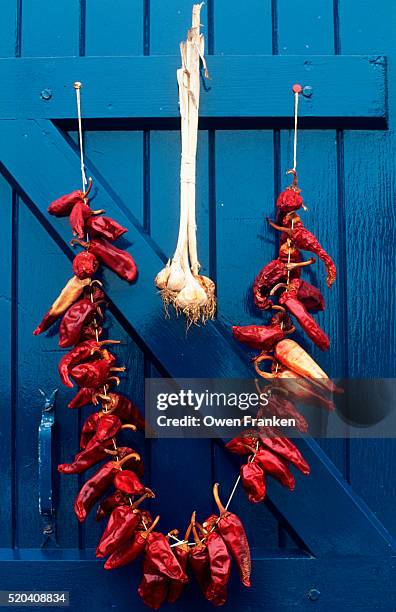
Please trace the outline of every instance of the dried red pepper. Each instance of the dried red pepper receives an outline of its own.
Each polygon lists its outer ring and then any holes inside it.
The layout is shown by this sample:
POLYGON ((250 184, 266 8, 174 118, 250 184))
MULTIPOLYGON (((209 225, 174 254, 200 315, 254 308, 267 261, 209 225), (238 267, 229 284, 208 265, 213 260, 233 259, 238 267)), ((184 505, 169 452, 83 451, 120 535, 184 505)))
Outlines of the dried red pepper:
POLYGON ((285 307, 297 320, 307 335, 321 350, 325 351, 329 349, 330 341, 326 333, 323 331, 298 298, 298 293, 300 285, 299 279, 294 279, 287 285, 280 284, 274 287, 271 293, 278 289, 278 287, 282 286, 286 287, 286 289, 279 298, 279 304, 285 307))
POLYGON ((188 581, 188 577, 181 567, 174 554, 165 535, 158 532, 151 531, 147 536, 146 540, 145 559, 158 573, 167 577, 170 579, 185 583, 188 581))
MULTIPOLYGON (((183 542, 173 547, 173 551, 176 558, 181 568, 186 574, 190 552, 190 548, 188 541, 190 534, 192 526, 191 521, 183 538, 183 542)), ((184 582, 176 580, 171 580, 169 584, 167 598, 168 603, 174 603, 178 600, 182 593, 184 588, 184 582)))
POLYGON ((98 315, 99 302, 93 302, 88 298, 81 298, 67 309, 62 319, 59 330, 59 346, 65 348, 73 345, 79 342, 82 330, 84 326, 92 322, 93 318, 98 315))
POLYGON ((100 498, 113 483, 115 475, 119 472, 123 464, 123 460, 131 460, 140 461, 140 456, 127 447, 121 447, 117 448, 120 461, 110 461, 100 467, 98 471, 90 478, 86 481, 80 490, 76 498, 74 506, 74 510, 79 521, 82 522, 86 519, 87 515, 96 501, 100 498))
POLYGON ((127 397, 119 393, 110 392, 105 396, 100 394, 97 396, 106 402, 108 412, 116 414, 123 422, 134 424, 139 431, 145 431, 145 420, 137 406, 127 397))
POLYGON ((247 463, 242 465, 240 469, 240 473, 242 485, 248 497, 249 502, 256 503, 263 501, 266 494, 266 488, 265 475, 262 468, 256 463, 250 461, 247 463))
POLYGON ((74 408, 80 408, 96 402, 95 399, 95 395, 96 393, 94 389, 90 388, 82 387, 78 391, 73 399, 69 402, 68 407, 73 409, 74 408))
POLYGON ((130 470, 123 470, 116 474, 114 481, 114 486, 119 490, 124 493, 131 495, 141 494, 146 490, 144 485, 140 481, 136 473, 130 470))
POLYGON ((303 199, 300 194, 300 189, 295 186, 289 186, 283 191, 279 194, 276 202, 276 206, 279 212, 284 213, 300 209, 303 205, 303 199))
POLYGON ((325 264, 327 271, 327 279, 326 281, 329 288, 336 281, 336 267, 332 259, 322 247, 316 237, 299 222, 292 228, 288 228, 274 224, 271 220, 267 220, 273 228, 283 232, 289 237, 298 249, 306 250, 316 254, 325 264))
POLYGON ((88 190, 85 194, 80 190, 76 190, 57 199, 50 204, 47 210, 48 210, 49 214, 53 215, 57 217, 69 216, 75 204, 82 202, 89 192, 91 185, 88 190))
POLYGON ((253 448, 254 456, 253 462, 257 464, 267 473, 275 478, 284 486, 293 491, 295 487, 295 478, 288 468, 286 463, 283 459, 266 449, 260 448, 256 453, 253 448))
POLYGON ((216 482, 213 488, 214 498, 220 514, 216 524, 219 531, 230 553, 236 562, 242 583, 249 588, 250 585, 251 561, 250 550, 245 530, 241 521, 238 516, 225 509, 219 497, 218 489, 219 485, 216 482))
POLYGON ((116 491, 101 501, 97 509, 95 519, 97 521, 101 521, 105 517, 111 514, 111 513, 116 507, 124 505, 129 505, 129 501, 126 495, 120 491, 116 490, 116 491))
POLYGON ((102 412, 94 412, 89 415, 82 425, 80 436, 80 448, 81 450, 85 449, 88 443, 93 437, 96 431, 98 423, 103 414, 102 412))
POLYGON ((303 378, 294 372, 281 366, 279 368, 279 363, 274 363, 272 369, 272 374, 262 372, 263 377, 271 379, 275 385, 286 391, 289 398, 293 401, 303 402, 303 403, 321 407, 331 411, 335 411, 335 405, 333 401, 322 395, 308 379, 303 378))
POLYGON ((257 440, 257 436, 249 434, 247 435, 242 435, 234 438, 227 443, 226 442, 225 448, 231 452, 235 454, 241 455, 245 455, 250 452, 246 449, 246 445, 254 447, 257 440))
MULTIPOLYGON (((269 294, 274 285, 287 281, 289 271, 289 278, 291 279, 300 277, 302 267, 310 265, 316 260, 314 258, 304 261, 289 261, 289 256, 285 261, 281 256, 264 266, 257 275, 253 284, 253 296, 255 305, 260 309, 265 310, 272 308, 273 304, 269 298, 269 294)), ((296 255, 295 259, 301 259, 296 255)))
POLYGON ((121 278, 131 283, 137 277, 137 267, 132 257, 127 251, 117 248, 110 242, 102 238, 94 238, 89 243, 78 240, 73 240, 72 243, 77 243, 86 248, 103 264, 109 268, 121 278))
POLYGON ((325 305, 324 298, 322 294, 319 289, 315 287, 311 284, 306 281, 301 279, 297 295, 298 299, 305 307, 309 311, 322 311, 325 309, 325 305))
POLYGON ((83 200, 77 202, 73 207, 69 215, 69 219, 73 234, 75 236, 82 239, 85 235, 85 223, 88 218, 92 215, 92 211, 86 202, 83 200))
POLYGON ((196 528, 195 521, 195 511, 192 516, 191 521, 195 544, 190 550, 189 559, 189 565, 204 595, 206 594, 207 587, 209 583, 210 569, 209 555, 206 543, 199 538, 196 528))
MULTIPOLYGON (((120 545, 122 545, 129 541, 140 521, 140 513, 135 504, 143 500, 139 500, 132 505, 127 506, 123 505, 115 507, 111 513, 106 527, 97 547, 96 552, 96 557, 101 558, 109 555, 116 551, 120 545)), ((147 496, 141 496, 144 498, 147 496)))
POLYGON ((297 430, 305 434, 309 430, 308 424, 305 418, 297 409, 294 404, 283 395, 273 392, 268 407, 259 409, 258 414, 259 418, 265 418, 265 414, 266 410, 270 409, 271 413, 281 419, 294 419, 295 421, 297 430))
POLYGON ((154 529, 158 522, 160 517, 158 515, 149 527, 147 525, 147 529, 143 531, 135 532, 131 541, 124 544, 120 548, 110 555, 103 567, 108 570, 121 567, 135 560, 145 551, 147 535, 154 529))
POLYGON ((84 251, 75 256, 73 263, 73 272, 78 278, 82 279, 91 278, 95 273, 99 267, 99 263, 95 256, 91 253, 87 251, 84 251))
POLYGON ((245 326, 233 326, 232 331, 235 339, 243 343, 256 350, 271 350, 276 343, 284 338, 285 338, 285 333, 280 327, 278 328, 269 326, 257 325, 247 325, 245 326))
POLYGON ((100 237, 110 241, 115 241, 128 231, 117 222, 110 217, 102 216, 91 216, 86 221, 85 227, 90 238, 95 238, 100 237))
POLYGON ((69 463, 65 463, 58 465, 58 471, 62 473, 71 474, 78 474, 84 472, 104 459, 108 457, 105 449, 111 447, 111 440, 100 442, 97 440, 93 439, 87 444, 86 448, 75 455, 73 462, 69 463))
POLYGON ((119 341, 106 340, 102 341, 90 340, 86 340, 77 345, 70 351, 61 358, 58 367, 59 374, 62 382, 66 386, 73 387, 73 384, 69 377, 69 370, 76 365, 87 360, 95 354, 100 353, 101 349, 104 345, 119 343, 119 341))
POLYGON ((206 589, 205 597, 215 605, 220 606, 226 602, 227 596, 227 586, 229 581, 231 570, 231 561, 228 549, 221 535, 215 530, 206 535, 206 543, 209 559, 209 580, 206 589))
MULTIPOLYGON (((339 388, 329 379, 327 375, 302 347, 294 341, 290 339, 284 339, 277 344, 275 348, 275 358, 285 366, 301 376, 309 379, 314 383, 331 392, 343 393, 343 390, 339 388)), ((264 360, 267 357, 261 356, 259 359, 264 360)))
POLYGON ((82 363, 75 366, 71 369, 70 374, 78 385, 81 387, 90 387, 97 388, 105 384, 108 380, 111 372, 120 371, 124 371, 125 367, 116 367, 112 365, 115 363, 115 357, 111 356, 112 358, 95 359, 94 361, 82 363))
POLYGON ((169 579, 166 577, 160 574, 151 566, 149 562, 145 559, 143 565, 143 575, 140 583, 138 587, 138 593, 139 595, 147 606, 153 609, 159 609, 164 602, 165 602, 168 590, 169 579))
POLYGON ((85 287, 90 283, 90 279, 80 279, 75 276, 73 276, 68 282, 45 315, 40 323, 33 332, 33 335, 38 335, 50 328, 54 322, 58 320, 81 295, 85 287))
POLYGON ((266 436, 264 431, 259 433, 261 442, 268 448, 291 463, 301 472, 305 475, 310 474, 310 469, 309 465, 303 457, 299 450, 292 441, 284 437, 270 437, 266 436))

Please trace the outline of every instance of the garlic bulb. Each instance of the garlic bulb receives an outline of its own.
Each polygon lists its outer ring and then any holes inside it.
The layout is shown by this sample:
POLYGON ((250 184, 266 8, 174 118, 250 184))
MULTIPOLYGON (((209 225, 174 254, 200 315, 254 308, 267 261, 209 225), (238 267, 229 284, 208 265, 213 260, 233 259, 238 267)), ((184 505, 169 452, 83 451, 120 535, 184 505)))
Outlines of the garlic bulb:
POLYGON ((170 291, 174 291, 178 292, 182 290, 186 283, 185 273, 183 269, 181 264, 180 259, 176 259, 174 258, 170 267, 170 271, 166 287, 170 291))
POLYGON ((166 288, 170 273, 170 265, 171 263, 169 259, 166 265, 157 275, 155 279, 155 285, 156 285, 158 289, 162 290, 166 288))

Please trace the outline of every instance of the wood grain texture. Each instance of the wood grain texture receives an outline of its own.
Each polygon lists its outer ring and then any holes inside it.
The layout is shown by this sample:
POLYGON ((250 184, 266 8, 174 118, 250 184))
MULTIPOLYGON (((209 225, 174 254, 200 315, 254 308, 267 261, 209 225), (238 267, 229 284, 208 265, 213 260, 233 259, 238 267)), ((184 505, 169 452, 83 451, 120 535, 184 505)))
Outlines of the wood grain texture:
POLYGON ((21 56, 26 57, 41 57, 74 56, 78 54, 79 44, 79 32, 78 28, 79 12, 79 0, 58 0, 54 2, 48 2, 44 0, 21 0, 21 56))
MULTIPOLYGON (((347 262, 346 290, 348 305, 348 331, 349 377, 395 377, 396 355, 396 343, 394 317, 396 297, 394 278, 395 256, 394 236, 395 232, 394 199, 395 170, 394 165, 396 146, 395 132, 396 122, 394 57, 396 52, 395 38, 392 33, 396 24, 396 13, 394 5, 385 7, 387 17, 381 16, 373 0, 365 1, 356 14, 349 3, 341 0, 339 7, 340 25, 339 32, 341 53, 357 53, 363 46, 370 52, 382 53, 384 49, 391 59, 389 78, 389 130, 370 133, 346 131, 344 137, 346 254, 347 262), (381 314, 381 304, 385 305, 385 316, 381 314)), ((350 480, 353 486, 373 509, 392 534, 396 534, 396 517, 393 511, 396 501, 395 480, 396 448, 394 440, 352 440, 350 451, 350 480)))
MULTIPOLYGON (((365 612, 371 609, 389 611, 393 609, 396 595, 395 582, 396 565, 395 558, 389 560, 339 557, 323 560, 301 557, 298 552, 287 557, 269 555, 264 551, 256 550, 254 557, 254 586, 249 589, 242 588, 237 577, 233 574, 229 590, 229 600, 223 609, 228 610, 240 609, 246 612, 261 611, 288 612, 292 610, 310 611, 315 607, 325 612, 335 607, 342 612, 353 610, 365 612), (379 594, 378 589, 379 584, 387 584, 387 588, 379 594)), ((48 586, 48 590, 59 590, 59 584, 70 593, 71 605, 76 609, 91 608, 124 612, 127 606, 133 606, 133 610, 140 612, 147 610, 135 593, 139 580, 140 569, 138 564, 131 568, 125 567, 113 572, 104 572, 101 561, 87 561, 87 555, 92 555, 94 551, 87 551, 82 555, 76 555, 74 551, 44 555, 37 550, 31 554, 21 553, 22 560, 3 558, 0 562, 0 572, 7 577, 2 583, 7 590, 34 589, 37 580, 48 586), (48 571, 48 560, 51 560, 51 572, 48 571)), ((202 597, 195 584, 187 585, 181 600, 172 607, 176 612, 213 610, 213 606, 202 597)))
MULTIPOLYGON (((269 56, 214 56, 210 58, 211 81, 202 92, 200 118, 281 118, 290 120, 289 90, 291 81, 301 81, 313 87, 315 94, 310 98, 303 98, 301 105, 301 117, 353 120, 364 124, 371 120, 386 124, 385 59, 362 56, 293 56, 289 57, 269 56)), ((84 117, 89 118, 178 118, 177 96, 174 75, 180 59, 176 55, 143 57, 87 57, 44 59, 0 59, 0 78, 9 95, 0 98, 0 118, 32 118, 69 119, 75 117, 75 101, 70 86, 77 78, 84 83, 84 117), (45 89, 50 89, 53 96, 48 100, 42 99, 39 94, 45 89)))
POLYGON ((16 294, 16 237, 12 229, 15 228, 17 201, 9 185, 2 176, 0 184, 1 218, 0 229, 2 252, 0 260, 0 274, 3 282, 0 297, 0 336, 2 340, 2 349, 0 353, 0 392, 3 399, 2 424, 0 431, 0 462, 2 466, 2 502, 0 506, 0 521, 4 528, 0 532, 0 546, 9 547, 13 546, 15 534, 14 529, 15 499, 14 489, 15 485, 15 450, 14 446, 15 424, 15 396, 14 389, 16 369, 14 363, 16 352, 14 332, 15 328, 16 294))
MULTIPOLYGON (((144 375, 162 375, 149 361, 162 362, 175 374, 249 375, 249 351, 239 350, 229 336, 229 323, 261 320, 248 304, 249 269, 253 272, 275 253, 273 238, 262 220, 273 208, 273 199, 291 159, 291 133, 271 130, 291 126, 291 82, 314 86, 312 98, 302 100, 299 164, 301 186, 310 210, 303 218, 338 261, 340 276, 331 293, 326 290, 327 311, 318 318, 330 334, 333 345, 329 355, 316 355, 329 373, 356 376, 393 376, 395 360, 393 215, 395 139, 394 69, 396 12, 389 2, 379 8, 373 0, 357 3, 346 0, 301 0, 293 7, 285 0, 241 4, 210 0, 202 13, 209 51, 216 53, 208 62, 212 78, 202 93, 202 126, 212 128, 199 134, 199 232, 204 268, 219 279, 220 324, 191 332, 186 340, 183 321, 165 322, 152 280, 173 243, 178 196, 178 114, 174 72, 179 63, 176 49, 190 21, 191 4, 185 0, 171 2, 120 0, 115 11, 110 0, 8 1, 1 8, 0 56, 22 55, 22 59, 0 61, 0 119, 12 119, 0 126, 0 159, 14 176, 9 180, 27 190, 27 201, 12 199, 9 184, 0 181, 3 247, 0 263, 14 274, 5 273, 0 308, 3 348, 13 347, 2 367, 1 390, 6 393, 2 416, 0 460, 3 460, 0 546, 22 546, 15 556, 3 551, 0 572, 2 588, 70 588, 75 608, 124 610, 126 605, 141 609, 134 596, 138 568, 107 574, 93 558, 92 547, 101 529, 90 523, 78 530, 70 505, 80 479, 66 476, 57 481, 60 552, 39 553, 40 531, 35 503, 37 495, 36 432, 40 417, 40 398, 34 394, 38 384, 53 386, 59 354, 54 336, 32 340, 30 330, 69 274, 68 223, 46 218, 47 201, 80 185, 78 160, 50 124, 15 126, 14 118, 65 118, 75 128, 75 101, 71 83, 78 78, 84 82, 84 113, 86 117, 88 165, 96 178, 96 201, 130 228, 128 247, 137 258, 142 275, 132 289, 106 272, 104 279, 114 303, 108 316, 110 331, 125 340, 119 352, 130 370, 123 387, 142 405, 144 375), (46 102, 39 95, 48 88, 53 96, 46 102), (106 121, 119 131, 102 132, 106 121), (377 314, 385 302, 386 316, 377 314), (20 485, 13 492, 15 474, 20 485), (52 261, 50 274, 44 258, 52 261), (77 546, 89 548, 79 555, 77 546), (386 68, 382 54, 391 60, 386 68)), ((244 518, 254 549, 254 588, 245 592, 233 578, 228 607, 246 610, 337 609, 394 609, 394 558, 389 555, 395 533, 395 446, 392 440, 374 441, 320 441, 325 453, 315 444, 300 444, 312 464, 311 478, 299 477, 293 496, 271 482, 268 505, 249 508, 240 490, 232 506, 244 518), (278 559, 276 553, 278 520, 322 559, 306 559, 299 552, 278 559), (311 588, 321 591, 318 601, 308 599, 311 588)), ((136 436, 136 447, 146 452, 147 479, 161 494, 152 507, 163 514, 163 528, 183 526, 193 504, 202 514, 210 510, 210 482, 219 479, 225 489, 231 485, 237 466, 217 442, 156 442, 152 445, 136 436)), ((58 400, 58 460, 68 460, 76 445, 79 417, 64 408, 70 394, 62 392, 58 400)), ((177 610, 210 608, 190 588, 177 610)), ((323 287, 323 269, 318 262, 315 277, 323 287)), ((280 530, 281 545, 295 546, 280 530)))
MULTIPOLYGON (((84 54, 88 56, 108 56, 141 55, 143 48, 143 28, 144 20, 143 9, 144 3, 140 0, 117 0, 116 6, 112 0, 84 0, 86 4, 82 26, 84 30, 85 44, 84 54)), ((127 76, 120 73, 118 77, 119 81, 127 76)))
MULTIPOLYGON (((163 363, 165 370, 176 378, 180 372, 185 376, 189 368, 196 368, 194 356, 211 354, 212 360, 200 360, 200 370, 206 377, 217 376, 231 377, 249 375, 248 365, 230 347, 221 330, 214 324, 192 331, 186 340, 184 323, 179 320, 167 326, 161 325, 157 331, 158 313, 158 298, 154 293, 155 301, 150 307, 146 287, 151 283, 159 264, 159 259, 137 227, 130 225, 136 252, 140 254, 146 265, 141 274, 142 286, 138 284, 130 294, 145 291, 146 299, 134 301, 133 313, 130 309, 131 299, 115 279, 111 280, 113 304, 113 310, 126 330, 135 337, 134 331, 129 322, 133 315, 133 325, 153 359, 163 363), (139 304, 145 307, 139 310, 139 304)), ((383 530, 369 510, 363 507, 354 493, 346 488, 318 448, 306 441, 303 445, 313 469, 317 470, 317 479, 305 479, 304 495, 305 511, 302 515, 296 512, 296 506, 288 504, 280 487, 274 486, 271 492, 272 500, 288 521, 312 550, 324 556, 335 550, 354 552, 368 550, 373 553, 389 552, 392 543, 387 533, 383 530), (331 499, 336 499, 339 519, 345 527, 345 517, 350 514, 355 536, 347 541, 338 538, 339 523, 329 523, 324 534, 319 505, 326 511, 331 499), (363 529, 367 531, 367 536, 363 542, 355 535, 363 529)), ((49 188, 51 184, 71 184, 76 173, 74 160, 76 156, 64 141, 58 139, 49 126, 45 126, 44 133, 28 123, 4 122, 0 124, 0 155, 9 173, 24 191, 40 220, 62 248, 68 253, 68 249, 60 236, 65 235, 66 227, 58 233, 43 215, 46 204, 51 198, 49 188), (21 143, 18 154, 1 146, 11 138, 21 143), (34 159, 28 153, 30 147, 41 150, 40 164, 33 166, 34 159), (44 163, 46 154, 51 156, 51 162, 44 163), (41 209, 31 203, 36 201, 41 209), (49 180, 49 169, 53 179, 49 180)), ((91 173, 102 196, 107 195, 105 207, 110 215, 115 215, 123 223, 132 219, 96 171, 91 173)), ((104 281, 107 288, 107 278, 105 274, 104 281)))

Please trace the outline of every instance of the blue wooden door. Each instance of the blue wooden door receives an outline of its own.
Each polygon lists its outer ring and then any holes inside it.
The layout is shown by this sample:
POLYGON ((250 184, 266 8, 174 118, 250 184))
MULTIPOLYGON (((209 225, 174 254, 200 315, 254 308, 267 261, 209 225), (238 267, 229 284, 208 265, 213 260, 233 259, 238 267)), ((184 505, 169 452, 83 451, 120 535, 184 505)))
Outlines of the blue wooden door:
MULTIPOLYGON (((98 203, 126 226, 141 275, 132 289, 108 274, 104 279, 111 299, 111 335, 125 340, 120 350, 129 372, 122 389, 143 406, 144 378, 150 375, 238 377, 250 375, 248 355, 235 347, 229 325, 261 321, 247 296, 254 275, 276 250, 263 219, 271 213, 291 158, 291 85, 298 80, 313 89, 301 102, 302 124, 299 140, 300 180, 309 209, 309 225, 336 259, 340 273, 320 320, 333 342, 329 355, 315 355, 332 376, 367 377, 394 376, 394 140, 395 105, 394 70, 396 10, 390 0, 379 5, 373 0, 296 0, 251 0, 246 3, 209 0, 201 13, 208 41, 208 65, 213 78, 202 95, 202 119, 198 148, 198 220, 203 270, 216 280, 218 291, 218 321, 185 334, 182 320, 165 320, 152 282, 175 241, 178 210, 179 128, 175 74, 179 41, 184 38, 192 14, 190 1, 84 0, 5 0, 1 7, 0 65, 1 263, 1 417, 0 590, 69 590, 72 610, 141 610, 135 593, 139 569, 128 567, 113 573, 105 572, 93 556, 100 529, 91 519, 79 527, 72 511, 72 501, 81 482, 80 476, 54 477, 57 547, 42 548, 43 528, 39 513, 37 438, 42 402, 38 387, 48 392, 58 385, 56 366, 60 356, 55 336, 32 338, 31 331, 71 271, 68 225, 47 217, 47 202, 79 185, 73 81, 84 82, 85 142, 88 168, 96 183, 98 203)), ((247 592, 233 579, 227 609, 285 611, 293 609, 395 610, 396 452, 393 440, 303 442, 302 449, 313 469, 310 478, 298 478, 294 495, 271 483, 267 503, 251 508, 239 491, 234 500, 234 510, 244 518, 254 557, 253 587, 247 592)), ((156 490, 163 529, 183 528, 192 507, 202 516, 211 509, 211 483, 219 480, 225 489, 233 484, 236 466, 217 441, 141 441, 137 447, 145 457, 147 481, 156 490)), ((77 448, 79 426, 85 415, 66 409, 69 393, 60 388, 56 405, 56 463, 68 461, 77 448)), ((192 587, 174 609, 209 609, 192 587)))

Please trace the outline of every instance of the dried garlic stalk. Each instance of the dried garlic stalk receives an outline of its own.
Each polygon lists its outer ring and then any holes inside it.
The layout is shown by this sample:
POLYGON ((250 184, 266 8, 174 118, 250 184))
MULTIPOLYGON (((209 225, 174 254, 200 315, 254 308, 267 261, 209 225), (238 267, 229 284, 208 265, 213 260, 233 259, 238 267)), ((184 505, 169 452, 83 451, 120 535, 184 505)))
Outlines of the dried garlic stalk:
POLYGON ((199 274, 200 266, 197 253, 195 200, 196 192, 196 163, 200 86, 200 61, 202 61, 207 77, 206 64, 204 58, 204 38, 200 31, 200 13, 202 4, 193 5, 192 26, 188 33, 187 41, 180 43, 182 66, 177 72, 181 121, 181 139, 182 147, 180 175, 180 221, 177 245, 172 259, 157 275, 155 283, 160 291, 166 310, 170 303, 174 306, 177 313, 182 312, 190 324, 214 318, 216 308, 215 285, 212 280, 199 274))

